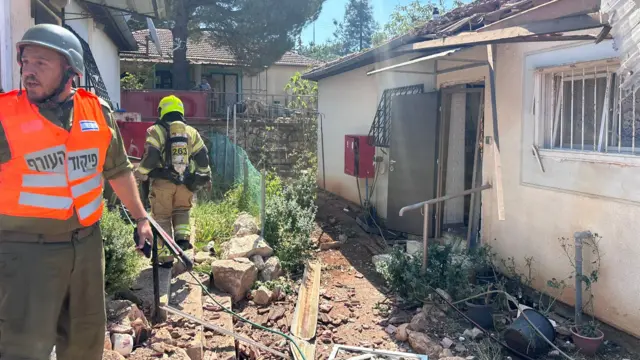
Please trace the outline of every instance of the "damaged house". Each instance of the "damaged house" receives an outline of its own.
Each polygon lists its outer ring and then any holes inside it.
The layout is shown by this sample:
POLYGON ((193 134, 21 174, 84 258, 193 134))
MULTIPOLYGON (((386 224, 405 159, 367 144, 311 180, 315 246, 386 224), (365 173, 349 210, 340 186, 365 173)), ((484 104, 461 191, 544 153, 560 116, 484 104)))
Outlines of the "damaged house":
MULTIPOLYGON (((390 231, 439 238, 456 233, 471 244, 489 243, 502 259, 512 257, 522 272, 526 257, 534 257, 535 287, 545 292, 547 280, 564 277, 572 271, 557 239, 573 237, 574 232, 589 230, 603 236, 599 246, 603 256, 599 282, 594 286, 595 314, 602 321, 640 338, 640 312, 638 307, 640 246, 635 238, 640 231, 640 156, 636 93, 619 87, 625 77, 617 74, 622 59, 608 32, 607 17, 600 13, 600 0, 478 0, 448 13, 407 34, 374 49, 353 54, 312 70, 303 77, 318 82, 320 123, 318 184, 324 189, 356 203, 368 200, 390 231), (434 199, 429 206, 419 203, 434 199)), ((562 302, 574 304, 573 291, 565 291, 562 302)))

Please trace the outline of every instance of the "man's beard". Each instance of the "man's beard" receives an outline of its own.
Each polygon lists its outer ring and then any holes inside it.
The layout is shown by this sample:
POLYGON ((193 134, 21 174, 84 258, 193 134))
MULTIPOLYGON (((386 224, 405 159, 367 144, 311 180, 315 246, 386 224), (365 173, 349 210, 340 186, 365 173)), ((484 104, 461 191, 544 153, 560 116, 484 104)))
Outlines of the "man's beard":
MULTIPOLYGON (((48 102, 44 99, 49 99, 54 93, 57 89, 53 89, 41 95, 37 95, 29 91, 28 87, 25 88, 29 101, 35 104, 42 104, 48 102)), ((30 82, 37 82, 40 87, 43 88, 42 83, 38 81, 35 77, 31 75, 25 78, 24 81, 25 83, 30 82)))

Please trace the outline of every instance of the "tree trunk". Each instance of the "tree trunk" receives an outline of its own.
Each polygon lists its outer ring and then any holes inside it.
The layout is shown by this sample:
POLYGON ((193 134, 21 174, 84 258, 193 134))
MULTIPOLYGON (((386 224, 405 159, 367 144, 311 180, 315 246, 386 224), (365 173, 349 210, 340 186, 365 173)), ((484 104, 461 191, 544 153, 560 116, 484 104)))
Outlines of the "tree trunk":
POLYGON ((183 1, 173 1, 173 7, 175 23, 172 32, 174 43, 174 48, 179 47, 173 53, 172 78, 173 76, 173 89, 180 90, 188 90, 189 86, 189 75, 187 57, 186 58, 187 50, 188 27, 189 15, 186 6, 183 1))

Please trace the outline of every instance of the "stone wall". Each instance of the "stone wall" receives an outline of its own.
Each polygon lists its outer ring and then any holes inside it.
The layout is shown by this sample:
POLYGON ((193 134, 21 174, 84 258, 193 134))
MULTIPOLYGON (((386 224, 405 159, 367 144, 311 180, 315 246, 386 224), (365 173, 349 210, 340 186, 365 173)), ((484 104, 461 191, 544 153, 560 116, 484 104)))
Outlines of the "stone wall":
MULTIPOLYGON (((274 170, 281 176, 287 177, 291 175, 295 161, 294 153, 308 149, 315 149, 316 145, 315 138, 310 138, 304 134, 316 131, 309 126, 309 120, 305 120, 285 122, 274 122, 248 121, 237 119, 237 145, 243 148, 247 153, 254 167, 261 170, 263 166, 268 170, 274 170)), ((226 135, 227 131, 227 121, 210 121, 191 124, 198 129, 210 150, 225 149, 210 143, 210 132, 226 135)), ((233 142, 233 124, 229 123, 229 137, 233 142)))

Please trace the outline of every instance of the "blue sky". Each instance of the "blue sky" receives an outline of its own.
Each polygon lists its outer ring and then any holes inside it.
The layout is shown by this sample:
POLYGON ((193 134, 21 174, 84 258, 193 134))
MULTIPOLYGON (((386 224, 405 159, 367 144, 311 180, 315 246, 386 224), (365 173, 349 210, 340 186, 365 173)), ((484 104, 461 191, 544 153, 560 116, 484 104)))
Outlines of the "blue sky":
MULTIPOLYGON (((344 15, 345 6, 349 0, 326 0, 323 5, 322 11, 318 19, 315 23, 315 35, 317 43, 321 43, 332 37, 333 32, 335 28, 333 24, 333 19, 342 20, 344 15)), ((381 26, 388 21, 389 17, 396 5, 405 5, 410 3, 414 0, 369 0, 373 7, 374 15, 376 20, 381 26)), ((302 35, 302 40, 305 45, 313 40, 313 23, 303 30, 302 35)), ((447 5, 450 6, 452 0, 446 0, 447 5)), ((427 3, 427 0, 419 0, 423 3, 427 3)))

